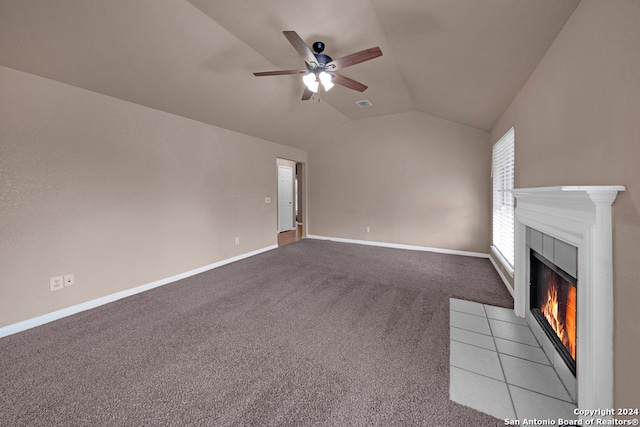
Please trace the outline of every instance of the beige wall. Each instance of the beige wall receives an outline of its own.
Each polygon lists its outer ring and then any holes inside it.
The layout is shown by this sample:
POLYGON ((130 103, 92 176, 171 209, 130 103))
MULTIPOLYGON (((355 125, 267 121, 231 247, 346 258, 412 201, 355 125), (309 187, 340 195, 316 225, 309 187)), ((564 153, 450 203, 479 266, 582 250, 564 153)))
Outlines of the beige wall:
POLYGON ((276 157, 306 162, 305 152, 165 113, 0 66, 0 237, 0 327, 174 275, 277 243, 276 203, 264 204, 264 198, 270 196, 275 202, 277 194, 276 157), (49 291, 49 277, 75 273, 75 286, 54 292, 49 291), (240 246, 234 244, 234 237, 240 237, 240 246))
POLYGON ((640 348, 640 273, 638 267, 640 256, 640 174, 638 170, 640 157, 640 3, 636 0, 617 0, 611 1, 583 0, 529 80, 491 134, 491 141, 495 142, 510 126, 515 125, 515 186, 522 187, 569 185, 627 185, 627 191, 619 195, 614 205, 614 356, 615 406, 636 408, 640 399, 640 370, 637 365, 640 348))
POLYGON ((309 152, 309 233, 315 235, 487 253, 489 244, 490 161, 492 157, 487 133, 417 112, 353 121, 348 125, 327 133, 322 143, 315 145, 309 152), (367 226, 371 227, 371 233, 364 232, 367 226))

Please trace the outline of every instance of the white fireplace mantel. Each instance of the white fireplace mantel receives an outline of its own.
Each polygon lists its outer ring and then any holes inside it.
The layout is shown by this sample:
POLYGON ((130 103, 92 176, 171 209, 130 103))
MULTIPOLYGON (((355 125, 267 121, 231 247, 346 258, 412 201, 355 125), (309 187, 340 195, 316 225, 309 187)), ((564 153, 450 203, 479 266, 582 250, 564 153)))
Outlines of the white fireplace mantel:
POLYGON ((612 244, 612 205, 619 192, 627 189, 623 186, 559 186, 515 189, 511 192, 517 200, 515 212, 514 309, 517 316, 524 317, 528 311, 529 267, 529 254, 526 244, 526 226, 535 229, 578 248, 577 336, 576 353, 578 390, 577 388, 578 407, 582 409, 613 408, 613 267, 612 244))

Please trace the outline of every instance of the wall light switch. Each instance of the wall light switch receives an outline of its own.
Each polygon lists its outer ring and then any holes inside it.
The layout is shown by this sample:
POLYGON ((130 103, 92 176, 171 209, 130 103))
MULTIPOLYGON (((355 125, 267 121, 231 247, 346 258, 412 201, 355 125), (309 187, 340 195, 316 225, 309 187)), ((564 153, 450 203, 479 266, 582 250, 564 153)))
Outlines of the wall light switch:
POLYGON ((63 289, 64 285, 64 281, 63 276, 56 276, 58 277, 54 277, 50 278, 50 289, 51 291, 55 291, 63 289))
POLYGON ((270 204, 271 202, 271 198, 269 197, 265 197, 265 204, 270 204))
POLYGON ((74 285, 75 281, 74 280, 74 275, 72 274, 66 274, 68 275, 64 275, 64 286, 70 286, 74 285))

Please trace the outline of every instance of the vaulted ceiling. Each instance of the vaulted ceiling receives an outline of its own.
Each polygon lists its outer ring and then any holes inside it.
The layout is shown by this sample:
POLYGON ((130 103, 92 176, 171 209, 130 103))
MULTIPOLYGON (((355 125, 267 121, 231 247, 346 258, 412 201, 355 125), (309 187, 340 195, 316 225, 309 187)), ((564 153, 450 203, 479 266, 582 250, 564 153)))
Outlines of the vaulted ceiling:
POLYGON ((330 135, 330 130, 354 120, 410 111, 419 111, 489 132, 539 62, 580 0, 207 0, 0 0, 0 64, 106 95, 269 140, 304 149, 330 135), (338 86, 307 101, 300 101, 304 86, 300 76, 254 77, 252 72, 282 69, 304 69, 304 61, 282 34, 283 30, 294 30, 310 45, 318 39, 326 44, 325 53, 335 58, 378 45, 383 51, 382 57, 344 69, 341 73, 370 87, 362 93, 338 86), (355 101, 367 99, 374 105, 358 108, 355 101))

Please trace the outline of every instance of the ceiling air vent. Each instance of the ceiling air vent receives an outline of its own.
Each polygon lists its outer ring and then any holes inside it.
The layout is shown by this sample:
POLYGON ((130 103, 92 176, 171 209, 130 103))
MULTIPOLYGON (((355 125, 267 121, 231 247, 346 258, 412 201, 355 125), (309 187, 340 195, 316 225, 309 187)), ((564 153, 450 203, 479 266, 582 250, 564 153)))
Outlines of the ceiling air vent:
POLYGON ((372 103, 368 100, 360 100, 355 103, 360 107, 367 107, 372 106, 372 103))

